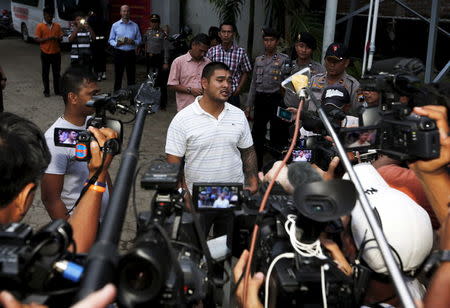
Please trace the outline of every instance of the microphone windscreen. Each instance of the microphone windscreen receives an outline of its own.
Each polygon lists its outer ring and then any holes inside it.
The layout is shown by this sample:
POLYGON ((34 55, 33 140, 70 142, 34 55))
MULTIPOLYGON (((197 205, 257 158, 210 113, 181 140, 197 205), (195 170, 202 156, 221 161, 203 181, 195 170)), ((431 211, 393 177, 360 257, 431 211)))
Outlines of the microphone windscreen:
POLYGON ((322 181, 322 178, 318 172, 314 168, 310 163, 306 162, 297 162, 291 163, 288 167, 288 178, 293 187, 297 187, 306 184, 314 182, 322 181))
POLYGON ((292 78, 292 83, 294 87, 296 93, 305 88, 308 86, 308 78, 307 76, 298 74, 299 75, 293 75, 292 78))

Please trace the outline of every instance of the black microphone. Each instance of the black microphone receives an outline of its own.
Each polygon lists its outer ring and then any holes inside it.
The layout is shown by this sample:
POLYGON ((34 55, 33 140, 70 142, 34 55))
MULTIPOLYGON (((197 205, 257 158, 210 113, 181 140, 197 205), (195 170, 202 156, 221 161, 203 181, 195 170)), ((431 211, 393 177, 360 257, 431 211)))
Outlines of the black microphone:
POLYGON ((321 181, 323 180, 319 173, 314 169, 310 163, 306 162, 295 162, 288 165, 288 178, 290 183, 295 187, 304 185, 309 183, 321 181))

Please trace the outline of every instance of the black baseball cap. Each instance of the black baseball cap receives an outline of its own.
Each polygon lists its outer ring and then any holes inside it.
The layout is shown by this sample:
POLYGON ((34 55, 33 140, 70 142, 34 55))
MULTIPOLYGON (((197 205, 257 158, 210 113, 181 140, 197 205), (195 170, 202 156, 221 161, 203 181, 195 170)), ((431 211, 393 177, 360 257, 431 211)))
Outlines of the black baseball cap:
POLYGON ((326 51, 325 58, 330 57, 332 57, 340 61, 341 60, 350 58, 349 57, 349 52, 347 47, 341 43, 333 43, 331 44, 330 44, 326 51))
POLYGON ((333 85, 325 88, 322 95, 322 104, 325 105, 331 105, 336 108, 341 108, 345 105, 350 103, 350 96, 347 90, 344 86, 340 85, 333 85))
POLYGON ((296 36, 295 40, 297 40, 294 42, 301 42, 305 43, 308 47, 314 50, 317 46, 317 42, 316 40, 310 33, 306 32, 301 32, 296 36))
POLYGON ((150 19, 152 21, 160 22, 160 16, 157 14, 151 14, 150 19))

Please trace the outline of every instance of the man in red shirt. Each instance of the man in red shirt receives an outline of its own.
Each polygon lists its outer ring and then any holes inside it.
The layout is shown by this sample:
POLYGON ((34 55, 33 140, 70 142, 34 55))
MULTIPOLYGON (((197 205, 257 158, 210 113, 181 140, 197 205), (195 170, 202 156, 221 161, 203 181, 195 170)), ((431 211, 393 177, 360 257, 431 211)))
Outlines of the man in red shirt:
POLYGON ((36 40, 40 45, 41 52, 42 76, 44 87, 44 97, 50 97, 49 76, 50 65, 52 66, 53 82, 55 95, 60 95, 59 81, 60 77, 61 60, 60 47, 59 43, 63 35, 61 27, 58 23, 53 23, 53 16, 54 14, 52 10, 48 8, 44 8, 43 12, 44 16, 44 22, 38 24, 35 31, 36 40))

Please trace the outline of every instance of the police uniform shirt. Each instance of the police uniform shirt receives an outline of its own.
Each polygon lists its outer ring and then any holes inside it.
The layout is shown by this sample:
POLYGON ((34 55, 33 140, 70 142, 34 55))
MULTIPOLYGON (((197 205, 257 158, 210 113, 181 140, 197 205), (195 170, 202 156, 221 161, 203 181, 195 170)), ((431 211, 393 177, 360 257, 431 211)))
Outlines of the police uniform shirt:
MULTIPOLYGON (((358 102, 357 92, 360 87, 360 83, 353 77, 344 72, 342 77, 336 84, 342 85, 346 88, 349 93, 352 106, 351 110, 355 110, 359 103, 358 102)), ((310 83, 312 92, 316 99, 320 101, 323 91, 323 89, 332 84, 328 84, 326 76, 327 72, 319 74, 312 77, 310 83)), ((317 109, 313 102, 309 100, 307 110, 314 111, 317 109)))
POLYGON ((146 52, 152 55, 158 55, 163 54, 164 56, 164 62, 168 64, 168 47, 167 36, 165 32, 160 28, 158 29, 148 29, 145 35, 146 45, 146 52))
POLYGON ((288 76, 290 69, 290 61, 288 55, 281 53, 277 53, 270 57, 264 55, 258 56, 255 61, 250 90, 247 104, 251 106, 253 105, 256 93, 275 93, 280 91, 281 82, 288 76))
MULTIPOLYGON (((322 65, 318 62, 311 60, 311 62, 307 64, 305 64, 299 65, 295 60, 292 66, 291 73, 290 71, 289 76, 291 76, 301 70, 307 67, 309 67, 311 71, 311 75, 309 76, 313 76, 317 74, 326 72, 326 71, 323 65, 322 65)), ((297 107, 299 103, 299 98, 293 93, 289 91, 285 92, 284 100, 284 104, 289 107, 297 107)))

